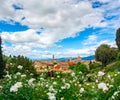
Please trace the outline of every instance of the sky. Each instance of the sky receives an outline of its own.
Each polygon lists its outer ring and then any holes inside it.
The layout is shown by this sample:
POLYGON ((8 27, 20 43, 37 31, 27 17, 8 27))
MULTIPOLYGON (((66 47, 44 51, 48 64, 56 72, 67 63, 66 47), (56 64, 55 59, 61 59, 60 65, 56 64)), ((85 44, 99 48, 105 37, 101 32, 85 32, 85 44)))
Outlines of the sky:
POLYGON ((115 39, 116 37, 116 31, 120 26, 120 0, 0 0, 1 5, 0 6, 0 34, 2 38, 2 46, 3 54, 8 55, 12 55, 16 56, 19 55, 23 55, 32 59, 40 59, 51 58, 54 53, 55 57, 55 58, 70 57, 75 57, 79 56, 83 57, 87 56, 94 55, 96 48, 102 44, 107 44, 112 46, 110 47, 116 47, 115 39))

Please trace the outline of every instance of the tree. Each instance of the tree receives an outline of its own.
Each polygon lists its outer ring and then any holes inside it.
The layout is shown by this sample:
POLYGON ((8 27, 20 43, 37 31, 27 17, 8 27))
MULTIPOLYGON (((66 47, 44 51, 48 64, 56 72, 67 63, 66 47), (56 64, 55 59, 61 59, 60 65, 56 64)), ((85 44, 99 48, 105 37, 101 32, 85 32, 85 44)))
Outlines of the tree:
POLYGON ((2 45, 1 47, 2 43, 2 40, 0 35, 0 78, 2 78, 4 73, 5 64, 3 59, 2 50, 2 45))
POLYGON ((118 52, 117 57, 117 61, 120 61, 120 52, 118 52))
POLYGON ((111 61, 115 61, 118 53, 118 48, 112 47, 111 50, 111 61))
POLYGON ((102 62, 102 66, 106 66, 109 62, 110 63, 113 57, 112 51, 113 52, 111 47, 110 49, 110 46, 106 44, 103 44, 101 45, 97 48, 95 52, 95 56, 97 61, 101 61, 102 62))
POLYGON ((16 68, 20 65, 23 66, 23 70, 22 68, 21 72, 26 73, 26 72, 30 74, 31 73, 35 73, 36 71, 35 72, 33 61, 29 59, 26 57, 19 55, 17 56, 9 57, 9 61, 7 61, 9 65, 8 70, 10 74, 16 74, 14 73, 18 72, 18 68, 16 68), (12 64, 13 65, 10 64, 11 62, 12 64), (14 66, 14 67, 13 68, 13 66, 14 66))
POLYGON ((120 52, 120 28, 118 28, 116 34, 116 44, 118 47, 118 48, 120 52))

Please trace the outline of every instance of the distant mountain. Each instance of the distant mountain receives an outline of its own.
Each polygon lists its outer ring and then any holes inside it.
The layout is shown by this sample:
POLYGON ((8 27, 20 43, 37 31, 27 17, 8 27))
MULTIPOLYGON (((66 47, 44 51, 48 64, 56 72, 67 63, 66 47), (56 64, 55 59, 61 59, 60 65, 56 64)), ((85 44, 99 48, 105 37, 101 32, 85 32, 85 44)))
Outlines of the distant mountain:
MULTIPOLYGON (((82 57, 82 60, 95 60, 95 56, 94 55, 90 55, 92 56, 82 57)), ((69 60, 71 59, 69 57, 65 57, 67 58, 56 58, 56 60, 64 61, 69 60)), ((46 58, 48 59, 38 59, 41 60, 53 60, 50 58, 46 58)), ((73 60, 78 59, 75 57, 73 58, 72 59, 73 60)), ((34 60, 36 60, 35 58, 34 60)))
POLYGON ((95 60, 95 56, 93 55, 90 56, 81 58, 83 59, 81 60, 95 60))
MULTIPOLYGON (((82 60, 95 60, 95 56, 94 55, 90 55, 92 56, 82 57, 82 60)), ((71 59, 69 58, 59 58, 55 60, 65 61, 71 59)), ((78 59, 76 58, 72 58, 72 60, 78 59)))

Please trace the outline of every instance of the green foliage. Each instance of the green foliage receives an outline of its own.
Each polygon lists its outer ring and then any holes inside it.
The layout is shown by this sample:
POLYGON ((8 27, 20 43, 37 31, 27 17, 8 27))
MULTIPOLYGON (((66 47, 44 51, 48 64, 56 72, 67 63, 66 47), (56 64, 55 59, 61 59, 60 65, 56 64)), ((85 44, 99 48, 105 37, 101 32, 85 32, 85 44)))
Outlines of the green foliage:
POLYGON ((81 72, 86 73, 88 73, 88 70, 86 65, 81 63, 76 64, 78 65, 70 66, 69 69, 73 70, 77 73, 81 72))
POLYGON ((1 46, 2 44, 1 36, 0 38, 0 78, 2 78, 4 74, 5 64, 4 59, 3 61, 2 48, 1 46))
POLYGON ((96 62, 91 63, 89 64, 90 70, 93 69, 95 69, 101 67, 101 64, 96 62))
POLYGON ((84 73, 88 73, 88 70, 86 65, 84 64, 80 64, 79 66, 79 64, 76 66, 78 71, 80 72, 80 71, 84 73))
POLYGON ((111 49, 111 61, 116 61, 116 58, 118 54, 118 49, 113 47, 111 49))
MULTIPOLYGON (((120 81, 120 76, 116 76, 115 78, 114 76, 114 82, 113 87, 109 89, 109 90, 105 95, 105 100, 110 100, 108 99, 113 100, 114 97, 114 100, 120 100, 120 84, 119 79, 120 81)), ((102 92, 101 95, 104 95, 102 92)))
POLYGON ((118 71, 120 68, 120 61, 117 61, 115 62, 111 65, 104 68, 108 71, 114 72, 112 71, 118 71))
POLYGON ((57 63, 58 62, 53 62, 53 65, 56 65, 57 63))
POLYGON ((69 69, 74 70, 75 66, 69 66, 69 69))
POLYGON ((97 61, 101 61, 102 62, 102 66, 105 66, 116 59, 117 51, 115 48, 111 48, 110 46, 106 44, 103 44, 101 45, 97 48, 95 52, 95 56, 97 61))
POLYGON ((18 55, 20 56, 16 56, 10 57, 9 58, 7 62, 9 65, 8 69, 10 73, 14 74, 15 73, 18 71, 18 68, 17 68, 19 65, 25 67, 21 70, 19 71, 22 72, 32 73, 30 72, 35 73, 35 71, 34 67, 33 62, 26 57, 22 56, 18 55))
MULTIPOLYGON (((24 74, 27 72, 21 72, 21 74, 8 74, 2 81, 0 85, 2 88, 0 86, 0 100, 108 100, 112 100, 112 96, 114 96, 115 100, 119 100, 120 98, 120 81, 119 83, 120 78, 120 74, 118 71, 114 71, 110 72, 108 71, 102 76, 98 76, 98 72, 101 70, 98 70, 93 73, 85 74, 81 72, 79 72, 79 74, 76 72, 72 71, 72 73, 68 73, 55 72, 56 76, 57 77, 53 77, 45 78, 46 74, 45 73, 41 73, 38 77, 34 77, 34 81, 30 81, 32 78, 33 80, 33 75, 24 74), (22 86, 16 91, 10 91, 11 87, 15 85, 17 82, 21 82, 22 84, 22 86), (106 85, 108 89, 109 90, 103 91, 103 90, 98 88, 98 84, 102 82, 104 82, 106 85), (23 77, 23 75, 26 75, 26 77, 23 77), (98 80, 98 83, 96 83, 96 80, 98 80), (114 94, 118 93, 117 94, 117 95, 114 94), (31 84, 28 83, 30 82, 31 84), (109 74, 109 78, 108 76, 109 74)), ((77 66, 85 66, 82 64, 78 63, 77 66)), ((16 70, 18 71, 17 73, 21 70, 16 70)), ((18 84, 17 87, 19 86, 18 84)))
POLYGON ((117 44, 119 51, 120 49, 120 28, 118 28, 116 34, 116 46, 117 44))
POLYGON ((117 57, 117 61, 120 61, 120 52, 118 52, 117 57))

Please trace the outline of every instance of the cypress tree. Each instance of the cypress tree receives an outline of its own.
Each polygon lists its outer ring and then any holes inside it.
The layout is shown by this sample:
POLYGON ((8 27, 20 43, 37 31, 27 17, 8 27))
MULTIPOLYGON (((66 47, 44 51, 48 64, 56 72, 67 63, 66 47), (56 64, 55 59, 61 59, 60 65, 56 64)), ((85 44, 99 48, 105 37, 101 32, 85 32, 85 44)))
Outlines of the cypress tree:
POLYGON ((0 35, 0 78, 2 78, 4 73, 5 64, 3 59, 2 50, 2 45, 1 47, 2 43, 2 40, 0 35))
POLYGON ((118 47, 118 48, 120 52, 120 28, 118 28, 116 34, 116 44, 118 47))

